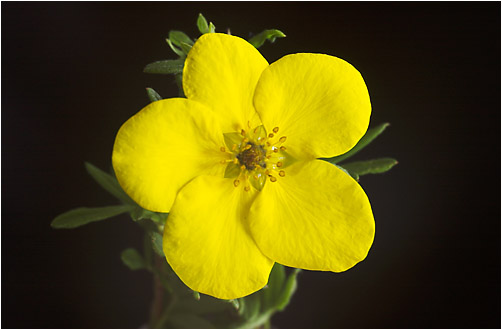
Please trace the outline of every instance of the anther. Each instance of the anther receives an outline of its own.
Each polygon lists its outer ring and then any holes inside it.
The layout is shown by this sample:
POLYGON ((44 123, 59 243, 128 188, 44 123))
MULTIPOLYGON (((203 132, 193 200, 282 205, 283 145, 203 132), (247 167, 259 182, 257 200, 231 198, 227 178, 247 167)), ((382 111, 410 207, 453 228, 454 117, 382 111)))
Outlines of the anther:
POLYGON ((250 127, 251 129, 251 125, 249 119, 247 123, 249 129, 250 127))
POLYGON ((238 180, 234 180, 234 182, 233 182, 235 187, 237 187, 239 185, 240 181, 238 180))
POLYGON ((281 146, 280 149, 280 150, 285 151, 286 149, 286 147, 285 146, 281 146))
POLYGON ((220 147, 220 151, 223 152, 227 151, 226 150, 225 147, 220 147))
POLYGON ((270 176, 270 181, 272 182, 276 182, 277 180, 277 178, 273 176, 270 176))
POLYGON ((286 176, 285 175, 285 171, 284 170, 280 170, 282 171, 279 171, 279 175, 282 177, 286 176))
POLYGON ((284 164, 281 162, 277 162, 276 166, 277 164, 277 167, 280 167, 284 164))
POLYGON ((245 164, 244 166, 243 164, 240 168, 242 169, 240 170, 245 170, 246 168, 245 164))
POLYGON ((269 138, 273 138, 274 136, 273 132, 272 134, 271 132, 268 136, 269 138))
POLYGON ((245 188, 244 186, 244 189, 247 193, 250 189, 250 186, 246 186, 245 188))
POLYGON ((274 147, 273 150, 274 153, 276 153, 280 150, 279 149, 274 147))
POLYGON ((244 136, 246 135, 246 133, 244 129, 241 129, 241 135, 244 136))
POLYGON ((286 140, 286 136, 284 136, 280 138, 279 141, 280 143, 284 143, 286 140))
POLYGON ((234 164, 238 164, 239 162, 240 161, 236 158, 234 158, 233 161, 234 164))
POLYGON ((278 133, 279 129, 279 127, 275 127, 274 129, 273 127, 273 132, 276 133, 278 133))
POLYGON ((252 148, 252 145, 249 144, 245 146, 244 149, 244 150, 248 150, 252 148))

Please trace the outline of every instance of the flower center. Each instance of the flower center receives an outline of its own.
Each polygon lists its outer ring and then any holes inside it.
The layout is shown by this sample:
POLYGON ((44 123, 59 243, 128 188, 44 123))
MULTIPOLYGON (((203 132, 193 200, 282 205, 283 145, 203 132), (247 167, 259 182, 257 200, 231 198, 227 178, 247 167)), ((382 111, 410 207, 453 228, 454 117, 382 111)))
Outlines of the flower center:
POLYGON ((249 141, 244 149, 241 153, 237 154, 236 158, 238 159, 240 164, 245 166, 247 170, 254 170, 258 166, 263 167, 261 168, 266 168, 266 164, 265 160, 266 154, 264 147, 261 145, 256 145, 249 141))
POLYGON ((272 182, 276 182, 278 177, 284 177, 286 174, 284 169, 295 161, 286 151, 286 147, 282 145, 286 140, 286 136, 275 137, 279 130, 276 126, 269 135, 263 125, 248 131, 242 129, 240 133, 224 133, 224 139, 227 148, 221 146, 220 150, 226 154, 226 158, 220 162, 226 165, 225 173, 224 177, 234 179, 234 186, 237 187, 243 185, 245 191, 249 191, 252 185, 256 190, 261 191, 268 178, 272 182))

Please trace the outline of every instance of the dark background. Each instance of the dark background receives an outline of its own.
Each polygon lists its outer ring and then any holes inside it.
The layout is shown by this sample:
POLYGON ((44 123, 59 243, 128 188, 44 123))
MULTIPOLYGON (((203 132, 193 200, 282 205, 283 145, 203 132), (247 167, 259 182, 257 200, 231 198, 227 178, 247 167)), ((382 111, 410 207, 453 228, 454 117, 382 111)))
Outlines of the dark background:
POLYGON ((500 3, 230 3, 22 3, 2 2, 2 127, 2 211, 2 328, 138 328, 147 320, 152 292, 150 274, 130 271, 120 262, 120 252, 127 247, 141 247, 142 233, 126 215, 73 230, 54 230, 48 225, 55 216, 74 207, 111 205, 116 201, 88 177, 83 165, 86 160, 107 171, 115 134, 122 123, 148 103, 145 87, 154 87, 163 97, 175 97, 177 90, 170 77, 142 74, 143 65, 158 59, 176 58, 164 41, 170 29, 178 29, 197 37, 196 18, 200 11, 223 33, 229 26, 233 34, 245 37, 267 28, 279 28, 288 36, 260 49, 270 63, 291 52, 320 52, 347 59, 363 74, 373 100, 372 125, 390 121, 391 125, 379 139, 357 156, 357 160, 390 155, 401 162, 387 174, 362 177, 361 184, 372 202, 377 228, 375 242, 366 260, 345 273, 301 272, 298 290, 289 308, 272 319, 275 327, 304 328, 333 327, 352 328, 500 328, 500 121, 500 3))

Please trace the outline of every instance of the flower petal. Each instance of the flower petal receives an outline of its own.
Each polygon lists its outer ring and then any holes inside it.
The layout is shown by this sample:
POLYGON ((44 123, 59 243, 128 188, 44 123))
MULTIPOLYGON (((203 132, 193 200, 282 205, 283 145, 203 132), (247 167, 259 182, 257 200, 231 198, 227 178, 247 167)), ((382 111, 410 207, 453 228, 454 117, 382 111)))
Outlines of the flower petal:
POLYGON ((258 79, 268 63, 256 48, 243 39, 231 35, 216 33, 209 33, 201 36, 193 46, 186 59, 183 72, 183 88, 186 96, 190 99, 199 101, 207 105, 220 115, 222 119, 221 125, 224 133, 239 131, 248 128, 248 120, 252 129, 261 123, 253 105, 253 95, 258 79))
POLYGON ((320 157, 330 157, 342 154, 351 149, 364 134, 368 127, 371 110, 371 106, 367 88, 360 74, 352 65, 336 57, 320 54, 303 54, 288 55, 271 64, 263 73, 256 88, 254 99, 254 104, 268 132, 275 127, 279 127, 279 135, 288 137, 288 150, 297 159, 308 159, 320 157))
POLYGON ((223 137, 218 121, 209 109, 197 102, 178 98, 158 101, 147 106, 124 123, 117 134, 113 150, 112 161, 116 176, 124 191, 141 206, 146 209, 159 212, 169 212, 179 189, 195 176, 203 174, 219 175, 223 176, 225 166, 219 163, 226 155, 219 150, 224 144, 223 137))
POLYGON ((166 223, 163 240, 165 257, 173 269, 183 282, 193 290, 223 299, 232 299, 248 295, 260 289, 266 285, 273 262, 261 253, 250 234, 247 225, 247 216, 251 201, 254 195, 251 191, 247 192, 240 186, 236 188, 233 184, 233 180, 209 176, 201 176, 194 179, 180 191, 166 223))
POLYGON ((286 175, 275 182, 268 182, 251 207, 250 216, 250 226, 254 239, 263 253, 273 260, 287 266, 306 269, 340 272, 348 269, 365 258, 374 238, 374 221, 369 201, 361 187, 348 175, 333 165, 319 160, 295 163, 285 171, 286 175))

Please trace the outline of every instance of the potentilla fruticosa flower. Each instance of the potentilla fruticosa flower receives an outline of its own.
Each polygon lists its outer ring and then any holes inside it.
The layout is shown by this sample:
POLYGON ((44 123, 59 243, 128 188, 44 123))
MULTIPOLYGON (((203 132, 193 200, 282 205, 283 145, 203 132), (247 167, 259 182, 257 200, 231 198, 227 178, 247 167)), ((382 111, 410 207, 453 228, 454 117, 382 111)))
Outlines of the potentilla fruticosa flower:
POLYGON ((121 186, 143 208, 153 211, 170 213, 164 228, 163 247, 168 262, 183 282, 193 290, 224 299, 231 299, 248 295, 264 287, 274 262, 297 268, 338 272, 347 270, 366 257, 374 237, 374 222, 370 204, 364 191, 355 180, 334 165, 318 159, 340 155, 351 149, 365 133, 369 123, 371 108, 368 90, 359 72, 344 60, 329 55, 304 53, 288 55, 271 64, 250 44, 241 38, 225 34, 211 33, 200 36, 188 54, 183 71, 183 88, 186 98, 171 98, 151 103, 124 123, 117 134, 112 157, 114 170, 121 186))

